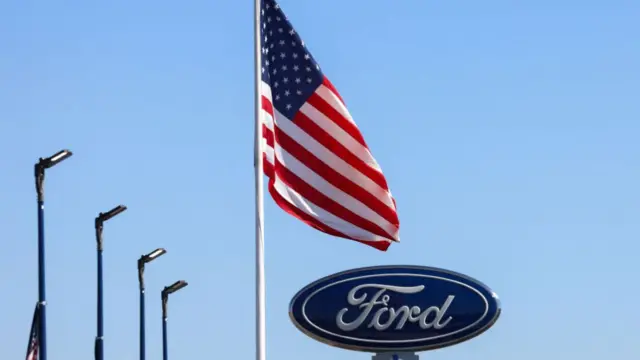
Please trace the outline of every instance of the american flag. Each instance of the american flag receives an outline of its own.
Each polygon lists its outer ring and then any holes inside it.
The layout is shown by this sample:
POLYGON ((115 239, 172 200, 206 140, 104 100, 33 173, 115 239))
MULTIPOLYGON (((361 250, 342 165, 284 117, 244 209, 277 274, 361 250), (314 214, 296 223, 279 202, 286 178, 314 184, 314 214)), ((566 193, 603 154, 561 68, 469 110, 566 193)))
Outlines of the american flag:
POLYGON ((264 172, 269 178, 269 191, 277 204, 285 211, 313 227, 328 234, 361 242, 384 251, 388 248, 391 242, 399 241, 399 222, 395 202, 390 192, 385 178, 340 95, 321 69, 275 0, 261 0, 261 82, 263 133, 263 154, 264 172))
POLYGON ((39 340, 39 324, 40 308, 38 303, 35 308, 31 328, 26 356, 26 360, 38 360, 39 340))

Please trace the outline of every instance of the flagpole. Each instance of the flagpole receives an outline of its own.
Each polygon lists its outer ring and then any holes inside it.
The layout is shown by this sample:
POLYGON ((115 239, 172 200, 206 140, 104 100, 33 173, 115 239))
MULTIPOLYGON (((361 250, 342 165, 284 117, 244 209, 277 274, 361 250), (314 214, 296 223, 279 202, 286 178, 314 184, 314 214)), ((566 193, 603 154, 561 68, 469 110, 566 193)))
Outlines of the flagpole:
POLYGON ((261 122, 261 55, 260 36, 261 4, 262 0, 254 0, 254 44, 255 100, 255 137, 254 152, 255 188, 255 273, 256 339, 256 360, 266 360, 266 322, 265 315, 266 311, 265 298, 264 249, 264 207, 263 200, 264 196, 263 189, 262 120, 261 122))

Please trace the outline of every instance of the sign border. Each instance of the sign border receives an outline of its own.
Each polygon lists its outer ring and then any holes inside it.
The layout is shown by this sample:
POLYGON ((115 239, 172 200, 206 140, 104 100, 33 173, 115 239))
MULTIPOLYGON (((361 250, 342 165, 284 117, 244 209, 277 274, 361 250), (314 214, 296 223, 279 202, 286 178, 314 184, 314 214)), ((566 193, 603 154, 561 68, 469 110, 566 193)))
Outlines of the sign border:
MULTIPOLYGON (((296 293, 290 302, 289 307, 289 316, 291 321, 298 330, 309 337, 317 341, 331 346, 348 350, 373 353, 390 352, 417 352, 434 350, 458 344, 471 339, 483 333, 493 326, 501 314, 501 303, 496 293, 491 290, 486 284, 471 277, 457 272, 445 269, 434 267, 414 265, 381 265, 379 266, 370 266, 351 269, 328 275, 307 285, 296 293), (330 279, 340 277, 354 273, 370 271, 385 270, 385 269, 404 270, 414 270, 437 273, 429 277, 437 277, 436 274, 447 275, 451 275, 465 280, 473 284, 491 294, 492 298, 496 305, 495 315, 483 326, 472 332, 462 337, 442 343, 431 345, 400 347, 390 347, 392 348, 353 345, 345 344, 330 340, 310 331, 300 324, 294 317, 293 306, 303 293, 304 294, 311 288, 330 279)), ((456 279, 446 279, 449 281, 458 282, 456 279)), ((302 305, 306 304, 307 298, 302 305)))

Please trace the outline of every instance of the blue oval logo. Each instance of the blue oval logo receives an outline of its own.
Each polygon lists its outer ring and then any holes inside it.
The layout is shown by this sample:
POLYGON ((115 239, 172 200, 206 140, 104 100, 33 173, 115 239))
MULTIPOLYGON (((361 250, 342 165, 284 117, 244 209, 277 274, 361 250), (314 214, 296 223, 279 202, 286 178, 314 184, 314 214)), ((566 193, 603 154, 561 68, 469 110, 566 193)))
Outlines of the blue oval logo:
POLYGON ((328 276, 309 285, 296 294, 290 303, 290 318, 297 328, 312 338, 336 347, 367 352, 418 351, 431 350, 448 346, 473 338, 490 328, 497 320, 501 311, 498 296, 482 283, 465 275, 446 270, 429 267, 411 266, 378 266, 351 270, 328 276))

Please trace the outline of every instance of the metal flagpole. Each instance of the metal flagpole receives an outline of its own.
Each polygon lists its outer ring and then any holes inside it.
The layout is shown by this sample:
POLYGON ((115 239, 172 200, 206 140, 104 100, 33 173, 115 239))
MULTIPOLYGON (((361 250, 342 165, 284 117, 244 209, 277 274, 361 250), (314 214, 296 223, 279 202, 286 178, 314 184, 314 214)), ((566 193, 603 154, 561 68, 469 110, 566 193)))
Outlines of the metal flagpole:
POLYGON ((419 360, 419 358, 418 354, 410 352, 404 352, 394 353, 384 352, 382 353, 376 353, 376 354, 372 356, 372 360, 419 360))
POLYGON ((266 311, 265 300, 264 248, 264 235, 263 172, 261 102, 261 55, 260 36, 261 4, 262 0, 254 0, 254 49, 255 53, 254 60, 255 82, 255 143, 254 147, 255 155, 254 159, 255 177, 255 193, 256 197, 255 202, 255 268, 256 314, 256 360, 266 360, 266 324, 265 315, 266 311))

